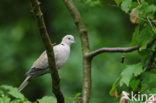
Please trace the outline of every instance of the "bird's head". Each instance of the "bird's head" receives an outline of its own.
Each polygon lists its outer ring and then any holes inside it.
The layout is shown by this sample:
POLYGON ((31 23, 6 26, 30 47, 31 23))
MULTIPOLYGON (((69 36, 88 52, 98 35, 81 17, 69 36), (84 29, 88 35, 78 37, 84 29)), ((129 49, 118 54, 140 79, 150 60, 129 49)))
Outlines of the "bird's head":
POLYGON ((71 35, 67 35, 63 37, 62 42, 66 44, 71 45, 73 43, 75 43, 74 37, 71 35))

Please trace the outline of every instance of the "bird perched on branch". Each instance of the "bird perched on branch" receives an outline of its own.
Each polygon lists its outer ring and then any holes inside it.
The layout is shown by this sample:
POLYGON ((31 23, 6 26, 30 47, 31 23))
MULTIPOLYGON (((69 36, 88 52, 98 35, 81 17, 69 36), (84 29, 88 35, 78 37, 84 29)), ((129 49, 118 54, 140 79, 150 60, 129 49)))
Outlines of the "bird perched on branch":
MULTIPOLYGON (((33 64, 31 68, 26 74, 27 77, 26 78, 23 82, 19 87, 18 90, 20 91, 24 89, 32 78, 35 77, 48 73, 50 73, 50 71, 48 67, 49 67, 47 54, 45 50, 40 56, 33 64)), ((64 36, 61 43, 53 47, 55 60, 57 70, 58 69, 59 69, 65 64, 69 57, 70 53, 70 45, 75 42, 74 37, 71 35, 67 35, 65 36, 64 36)))

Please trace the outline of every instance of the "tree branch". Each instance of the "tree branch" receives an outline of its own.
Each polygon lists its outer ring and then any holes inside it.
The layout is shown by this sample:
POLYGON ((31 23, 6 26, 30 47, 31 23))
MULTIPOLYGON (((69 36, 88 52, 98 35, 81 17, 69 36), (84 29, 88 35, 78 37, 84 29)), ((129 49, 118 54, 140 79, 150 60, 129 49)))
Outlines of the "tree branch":
POLYGON ((60 89, 60 80, 57 69, 56 70, 55 61, 53 47, 53 45, 51 45, 51 41, 48 34, 44 21, 43 15, 41 10, 40 8, 40 4, 38 0, 31 0, 32 5, 32 9, 34 14, 36 17, 37 22, 40 34, 44 45, 46 49, 47 55, 48 56, 49 68, 51 72, 52 84, 52 90, 54 93, 57 99, 57 102, 60 103, 64 103, 64 97, 60 89))
MULTIPOLYGON (((117 52, 115 53, 119 52, 122 53, 122 52, 126 53, 127 52, 131 52, 139 49, 139 46, 135 46, 131 47, 126 47, 122 48, 118 47, 114 48, 101 48, 97 50, 87 53, 86 52, 86 56, 91 57, 91 58, 105 52, 112 53, 117 52)), ((154 38, 148 43, 147 48, 151 47, 155 42, 156 41, 156 37, 152 37, 154 38)))
POLYGON ((131 52, 136 50, 140 47, 137 46, 133 46, 135 47, 131 47, 119 48, 121 47, 113 48, 101 48, 97 50, 91 52, 85 55, 87 55, 93 57, 98 55, 99 54, 106 52, 112 53, 115 52, 131 52))
POLYGON ((83 59, 83 82, 82 97, 82 103, 89 103, 90 96, 91 86, 91 58, 87 57, 85 54, 89 52, 90 48, 89 50, 88 34, 84 24, 82 20, 79 12, 75 5, 73 4, 72 0, 63 0, 70 13, 71 14, 76 26, 77 26, 80 36, 81 42, 82 51, 83 59))

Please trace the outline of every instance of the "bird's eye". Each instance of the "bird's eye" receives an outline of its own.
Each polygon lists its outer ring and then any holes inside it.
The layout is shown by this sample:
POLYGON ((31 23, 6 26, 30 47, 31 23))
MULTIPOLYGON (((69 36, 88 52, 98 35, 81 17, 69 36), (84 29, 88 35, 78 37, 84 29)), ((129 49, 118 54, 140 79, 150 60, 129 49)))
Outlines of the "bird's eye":
POLYGON ((69 41, 71 38, 68 38, 69 41))

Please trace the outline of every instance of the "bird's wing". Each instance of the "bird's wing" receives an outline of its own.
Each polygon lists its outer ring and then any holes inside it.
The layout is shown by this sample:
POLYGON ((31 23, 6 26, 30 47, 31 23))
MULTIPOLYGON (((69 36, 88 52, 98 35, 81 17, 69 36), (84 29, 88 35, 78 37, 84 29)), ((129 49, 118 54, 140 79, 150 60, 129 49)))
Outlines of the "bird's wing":
MULTIPOLYGON (((44 72, 46 72, 44 71, 48 72, 48 70, 46 70, 49 66, 48 61, 47 54, 45 50, 40 56, 33 64, 31 68, 26 74, 27 75, 31 74, 35 74, 37 72, 41 72, 39 71, 44 72)), ((61 64, 57 61, 61 58, 62 58, 62 55, 59 54, 61 54, 60 51, 61 47, 62 48, 60 44, 59 44, 55 46, 54 47, 54 52, 55 58, 56 68, 57 68, 61 67, 58 65, 61 64)))
MULTIPOLYGON (((46 51, 44 51, 38 59, 33 63, 32 68, 36 67, 37 68, 43 69, 48 68, 49 64, 48 63, 48 59, 46 51)), ((60 52, 61 48, 59 44, 55 46, 54 47, 54 52, 55 62, 57 63, 58 60, 60 56, 60 52)))
MULTIPOLYGON (((40 55, 40 56, 33 64, 31 68, 26 74, 33 73, 39 71, 41 71, 48 68, 49 64, 48 65, 48 60, 46 50, 40 55)), ((54 47, 55 61, 59 60, 58 59, 59 51, 59 47, 60 45, 59 44, 55 46, 54 47)))
POLYGON ((44 51, 37 60, 33 63, 32 68, 35 68, 33 67, 43 69, 48 68, 48 60, 46 51, 44 51))
POLYGON ((40 56, 33 64, 31 68, 26 74, 27 75, 32 74, 36 74, 34 73, 42 71, 48 68, 48 61, 46 51, 44 51, 40 56))

